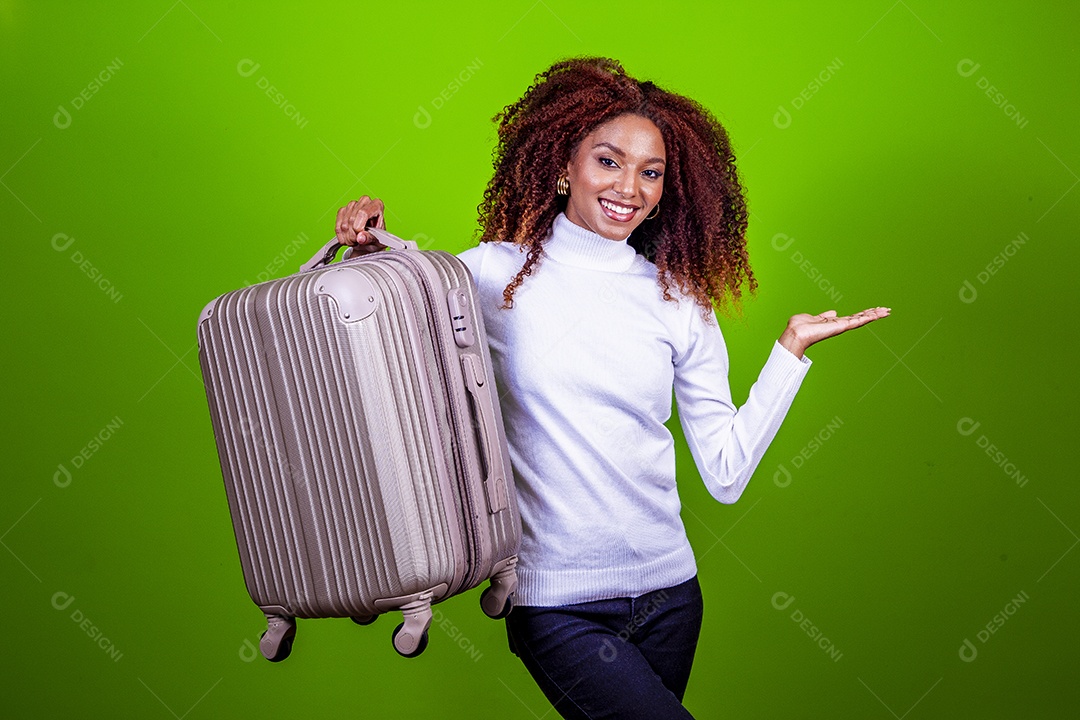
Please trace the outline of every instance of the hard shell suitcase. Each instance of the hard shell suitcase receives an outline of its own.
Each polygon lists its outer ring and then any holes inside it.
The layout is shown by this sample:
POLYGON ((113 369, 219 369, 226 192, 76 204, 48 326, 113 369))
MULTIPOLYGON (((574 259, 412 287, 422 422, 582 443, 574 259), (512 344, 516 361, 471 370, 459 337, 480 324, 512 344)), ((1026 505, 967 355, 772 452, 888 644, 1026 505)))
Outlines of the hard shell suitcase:
POLYGON ((268 619, 259 650, 272 662, 290 654, 298 618, 350 617, 364 625, 387 611, 401 610, 405 621, 393 631, 393 645, 402 656, 417 656, 426 646, 433 604, 492 579, 479 600, 486 615, 501 619, 512 607, 521 530, 509 456, 482 316, 475 303, 475 286, 466 264, 444 251, 424 251, 380 229, 367 228, 389 249, 331 263, 340 246, 332 240, 297 274, 232 291, 209 302, 198 319, 199 358, 227 496, 247 591, 268 619))

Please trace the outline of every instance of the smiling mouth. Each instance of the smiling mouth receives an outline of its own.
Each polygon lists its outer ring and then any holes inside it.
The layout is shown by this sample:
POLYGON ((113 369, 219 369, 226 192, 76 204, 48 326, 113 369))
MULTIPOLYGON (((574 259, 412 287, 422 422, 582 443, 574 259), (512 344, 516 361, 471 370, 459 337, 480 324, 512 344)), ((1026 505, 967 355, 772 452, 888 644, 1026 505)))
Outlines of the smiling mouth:
POLYGON ((637 207, 624 205, 602 198, 598 200, 606 216, 619 222, 627 222, 633 217, 637 210, 637 207))

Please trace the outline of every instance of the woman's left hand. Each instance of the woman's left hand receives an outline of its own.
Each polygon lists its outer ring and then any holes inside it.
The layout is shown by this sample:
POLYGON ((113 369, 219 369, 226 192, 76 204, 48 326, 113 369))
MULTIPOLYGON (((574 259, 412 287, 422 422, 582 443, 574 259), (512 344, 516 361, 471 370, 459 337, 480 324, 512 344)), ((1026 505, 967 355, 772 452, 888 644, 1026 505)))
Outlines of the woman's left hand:
POLYGON ((848 316, 838 317, 835 310, 829 310, 817 315, 803 313, 792 316, 778 342, 800 359, 805 350, 815 343, 869 323, 880 318, 887 317, 890 313, 890 308, 876 307, 848 316))

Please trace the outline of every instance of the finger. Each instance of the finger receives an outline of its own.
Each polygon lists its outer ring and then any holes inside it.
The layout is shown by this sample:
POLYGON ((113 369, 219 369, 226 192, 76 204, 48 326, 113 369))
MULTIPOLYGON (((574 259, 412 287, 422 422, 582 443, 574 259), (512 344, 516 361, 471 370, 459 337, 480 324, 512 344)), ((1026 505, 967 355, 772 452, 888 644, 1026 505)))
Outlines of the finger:
POLYGON ((335 228, 335 238, 338 243, 345 244, 346 240, 345 240, 347 233, 346 228, 347 206, 339 208, 337 214, 335 228))
POLYGON ((356 232, 362 232, 371 216, 371 214, 367 206, 359 206, 351 220, 351 228, 356 232))
POLYGON ((383 219, 382 213, 379 209, 372 208, 368 219, 365 223, 363 228, 365 231, 370 227, 385 229, 385 223, 383 219))
MULTIPOLYGON (((358 204, 357 211, 357 216, 363 216, 365 226, 369 224, 375 224, 377 217, 382 211, 381 204, 376 201, 367 200, 358 204)), ((361 226, 356 229, 363 229, 361 226)))
POLYGON ((363 208, 358 208, 350 226, 351 231, 356 234, 358 247, 376 242, 375 237, 364 231, 371 219, 363 208))
POLYGON ((385 229, 384 208, 382 201, 376 198, 370 198, 369 204, 370 208, 370 215, 374 222, 369 221, 369 223, 381 229, 385 229))
POLYGON ((356 220, 364 215, 364 204, 361 199, 349 203, 349 215, 347 219, 349 223, 349 230, 352 232, 356 232, 356 220))
POLYGON ((353 224, 354 219, 359 207, 359 202, 353 201, 346 206, 342 223, 342 242, 353 247, 357 244, 357 239, 353 224))
POLYGON ((379 250, 387 246, 379 242, 379 240, 372 234, 363 229, 357 233, 359 243, 373 246, 372 250, 379 250))
POLYGON ((885 317, 889 316, 889 308, 879 307, 874 308, 869 308, 853 316, 862 319, 868 322, 885 317))
POLYGON ((357 233, 359 243, 376 245, 375 250, 385 248, 374 235, 365 231, 370 226, 379 227, 381 223, 382 217, 377 201, 367 203, 360 211, 359 209, 352 226, 357 233))
POLYGON ((882 317, 885 317, 887 313, 883 314, 877 308, 873 308, 841 319, 845 321, 844 326, 844 330, 860 327, 882 317))

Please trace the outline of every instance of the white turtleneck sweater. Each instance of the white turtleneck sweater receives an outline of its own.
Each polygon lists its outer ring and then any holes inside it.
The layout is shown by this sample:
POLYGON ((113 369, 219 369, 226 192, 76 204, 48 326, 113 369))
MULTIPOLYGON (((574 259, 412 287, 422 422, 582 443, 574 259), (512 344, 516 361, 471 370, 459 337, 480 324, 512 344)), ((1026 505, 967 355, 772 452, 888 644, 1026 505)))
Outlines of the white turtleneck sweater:
POLYGON ((693 299, 671 288, 679 304, 663 300, 655 266, 636 253, 626 240, 614 241, 577 225, 559 213, 544 244, 544 255, 515 292, 513 309, 500 309, 503 290, 526 261, 524 249, 509 242, 486 242, 459 253, 477 284, 517 489, 523 530, 516 605, 552 606, 618 597, 632 597, 680 583, 696 575, 696 561, 679 514, 674 439, 664 424, 671 416, 673 387, 680 421, 697 468, 710 493, 723 504, 736 502, 775 435, 812 361, 799 358, 776 342, 744 406, 736 409, 729 392, 727 347, 714 314, 707 321, 693 299))

